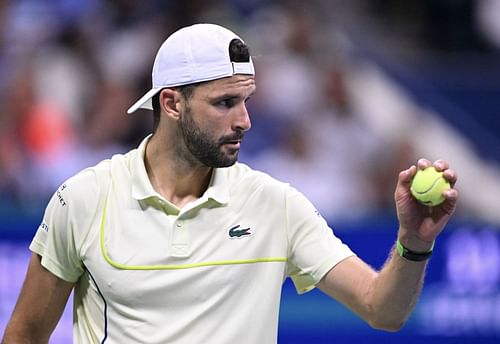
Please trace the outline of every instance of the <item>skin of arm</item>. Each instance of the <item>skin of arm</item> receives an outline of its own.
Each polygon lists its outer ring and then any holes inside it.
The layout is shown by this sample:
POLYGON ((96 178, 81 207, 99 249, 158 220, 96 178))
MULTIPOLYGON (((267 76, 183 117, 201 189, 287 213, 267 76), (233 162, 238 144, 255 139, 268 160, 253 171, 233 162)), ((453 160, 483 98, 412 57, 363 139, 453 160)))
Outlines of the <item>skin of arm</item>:
POLYGON ((357 257, 350 257, 339 263, 318 283, 317 287, 328 295, 341 302, 358 315, 374 328, 390 331, 397 331, 402 327, 416 304, 422 285, 426 262, 411 262, 395 254, 394 248, 390 257, 380 272, 377 272, 357 257))
POLYGON ((75 284, 64 281, 50 272, 41 265, 41 257, 33 252, 31 258, 25 280, 19 297, 10 320, 6 328, 1 344, 9 344, 14 343, 18 344, 31 343, 47 343, 52 332, 56 326, 63 312, 69 296, 75 284))
MULTIPOLYGON (((397 331, 403 326, 416 304, 419 295, 422 288, 427 261, 415 262, 402 257, 393 248, 389 257, 382 269, 378 272, 373 269, 357 257, 350 257, 339 263, 328 272, 317 285, 320 290, 344 304, 375 328, 391 331, 397 331)), ((452 188, 444 193, 445 203, 432 208, 420 204, 411 196, 410 187, 412 179, 418 168, 423 169, 431 165, 431 161, 424 159, 419 159, 418 164, 400 173, 395 193, 395 199, 399 223, 398 240, 407 248, 416 252, 425 252, 431 249, 433 242, 442 230, 455 210, 458 193, 454 188, 457 178, 454 172, 448 168, 448 162, 438 159, 433 165, 438 170, 444 172, 444 177, 451 183, 452 188)))

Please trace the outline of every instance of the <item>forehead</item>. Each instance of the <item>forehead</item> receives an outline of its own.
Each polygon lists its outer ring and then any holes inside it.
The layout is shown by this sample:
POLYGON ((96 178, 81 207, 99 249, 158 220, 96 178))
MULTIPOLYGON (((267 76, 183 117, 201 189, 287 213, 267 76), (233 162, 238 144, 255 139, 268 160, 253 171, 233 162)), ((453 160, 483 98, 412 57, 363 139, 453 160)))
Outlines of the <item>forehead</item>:
POLYGON ((231 94, 237 96, 247 97, 254 92, 256 88, 254 76, 246 75, 232 75, 234 76, 219 79, 204 83, 197 87, 195 91, 202 95, 209 97, 216 97, 225 94, 231 94))

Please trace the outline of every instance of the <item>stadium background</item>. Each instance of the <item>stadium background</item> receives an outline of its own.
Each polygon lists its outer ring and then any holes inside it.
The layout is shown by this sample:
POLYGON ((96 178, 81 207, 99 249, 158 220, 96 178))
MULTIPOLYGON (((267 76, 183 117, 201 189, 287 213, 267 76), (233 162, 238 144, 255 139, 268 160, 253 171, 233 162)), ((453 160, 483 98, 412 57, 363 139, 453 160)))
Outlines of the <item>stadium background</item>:
MULTIPOLYGON (((447 158, 459 173, 460 207, 446 232, 438 239, 419 304, 403 330, 393 335, 372 329, 339 304, 314 291, 298 297, 288 281, 284 286, 279 335, 279 343, 421 343, 496 343, 500 342, 500 85, 500 2, 493 0, 428 0, 274 1, 254 0, 184 1, 23 0, 0 2, 0 325, 2 333, 22 283, 29 254, 27 246, 40 221, 45 204, 58 185, 80 169, 118 152, 130 150, 149 131, 153 121, 147 111, 127 117, 124 110, 150 86, 150 73, 153 56, 164 38, 178 27, 197 22, 213 22, 226 25, 242 35, 252 49, 257 71, 258 93, 249 103, 253 127, 246 137, 240 160, 294 185, 307 195, 343 240, 371 265, 381 267, 394 241, 397 223, 393 212, 392 197, 397 171, 422 156, 447 158)), ((71 342, 71 312, 66 312, 50 343, 71 342)))

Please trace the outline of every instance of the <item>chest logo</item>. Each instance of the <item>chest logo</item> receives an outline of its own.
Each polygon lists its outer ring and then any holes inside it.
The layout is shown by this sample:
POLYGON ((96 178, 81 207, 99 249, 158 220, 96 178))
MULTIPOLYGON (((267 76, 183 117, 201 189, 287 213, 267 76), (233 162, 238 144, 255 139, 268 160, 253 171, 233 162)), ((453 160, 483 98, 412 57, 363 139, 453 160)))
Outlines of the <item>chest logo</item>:
POLYGON ((251 235, 252 233, 250 232, 251 228, 250 227, 246 228, 241 228, 240 230, 241 225, 237 225, 230 228, 228 233, 230 238, 239 238, 245 236, 251 235))

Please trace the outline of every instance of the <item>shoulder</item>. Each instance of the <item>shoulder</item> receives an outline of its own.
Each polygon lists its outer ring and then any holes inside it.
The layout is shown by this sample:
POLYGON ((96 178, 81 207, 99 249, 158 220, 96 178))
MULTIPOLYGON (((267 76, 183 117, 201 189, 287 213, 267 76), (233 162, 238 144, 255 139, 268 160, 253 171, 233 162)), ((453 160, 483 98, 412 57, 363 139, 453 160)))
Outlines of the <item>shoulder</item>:
POLYGON ((261 200, 262 204, 268 205, 270 201, 274 205, 278 204, 283 205, 287 211, 299 217, 301 216, 307 218, 324 220, 309 199, 301 192, 289 184, 278 180, 268 174, 251 168, 247 164, 239 163, 231 167, 228 174, 233 194, 236 191, 245 193, 243 194, 256 196, 261 200))
POLYGON ((232 188, 236 187, 245 188, 253 190, 277 191, 280 190, 284 191, 291 186, 287 183, 281 182, 268 174, 254 169, 243 163, 236 163, 236 164, 228 168, 227 171, 228 182, 232 188))
POLYGON ((236 204, 240 204, 248 209, 252 207, 261 208, 267 208, 284 209, 286 206, 286 199, 288 191, 290 188, 289 184, 280 181, 263 172, 252 169, 247 165, 242 163, 238 163, 226 169, 226 176, 229 193, 232 200, 237 200, 236 204))
POLYGON ((59 190, 70 196, 80 198, 85 198, 100 192, 108 187, 113 174, 118 170, 128 170, 130 158, 134 151, 133 150, 125 154, 115 154, 109 159, 103 160, 96 165, 86 168, 65 181, 59 190))
POLYGON ((106 183, 106 179, 109 174, 109 160, 106 160, 93 167, 86 168, 62 183, 52 196, 51 202, 68 209, 78 209, 79 212, 84 212, 86 209, 95 207, 101 192, 102 185, 106 183))

